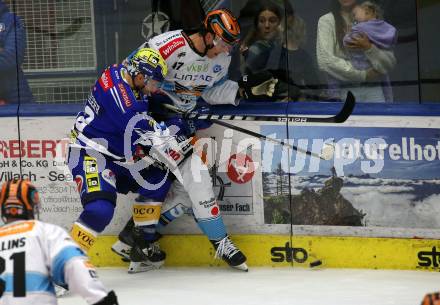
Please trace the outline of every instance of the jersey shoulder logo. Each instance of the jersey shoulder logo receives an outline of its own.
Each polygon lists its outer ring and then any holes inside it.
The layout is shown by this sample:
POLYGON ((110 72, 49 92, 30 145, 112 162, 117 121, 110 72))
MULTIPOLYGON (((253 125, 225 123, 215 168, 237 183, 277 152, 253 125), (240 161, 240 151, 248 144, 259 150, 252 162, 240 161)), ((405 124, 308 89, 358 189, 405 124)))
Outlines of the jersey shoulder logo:
POLYGON ((214 64, 213 71, 214 73, 218 73, 222 71, 222 66, 218 64, 216 64, 215 66, 214 64))
POLYGON ((32 231, 35 225, 35 221, 24 221, 26 222, 22 222, 15 224, 9 225, 5 227, 0 228, 0 237, 28 232, 28 231, 32 231))
POLYGON ((111 76, 110 70, 108 68, 102 75, 99 80, 99 83, 105 92, 107 91, 114 86, 111 76))
POLYGON ((185 46, 185 40, 183 37, 179 37, 177 38, 172 40, 161 47, 159 48, 159 52, 160 52, 162 56, 165 60, 178 49, 184 46, 185 46))

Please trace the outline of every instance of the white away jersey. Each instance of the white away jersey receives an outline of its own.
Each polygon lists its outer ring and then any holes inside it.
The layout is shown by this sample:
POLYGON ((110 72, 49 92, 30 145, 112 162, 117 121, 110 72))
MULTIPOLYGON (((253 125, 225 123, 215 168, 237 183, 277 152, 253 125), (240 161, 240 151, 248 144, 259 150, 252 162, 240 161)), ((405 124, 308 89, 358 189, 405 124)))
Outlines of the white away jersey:
POLYGON ((75 282, 79 280, 89 284, 94 269, 84 268, 83 264, 88 264, 87 258, 77 245, 62 228, 54 225, 34 220, 28 221, 16 221, 0 227, 0 288, 4 286, 4 292, 0 299, 0 305, 53 305, 57 304, 53 282, 64 285, 68 283, 69 288, 73 288, 89 301, 96 302, 104 298, 107 293, 99 282, 99 291, 94 290, 94 284, 90 288, 91 292, 85 295, 79 291, 75 282), (77 271, 73 271, 72 268, 88 270, 79 276, 77 271))
POLYGON ((226 79, 231 59, 229 54, 222 53, 213 58, 202 57, 193 50, 191 40, 180 30, 159 34, 148 41, 148 47, 158 50, 167 63, 168 68, 168 72, 163 85, 164 90, 176 93, 185 104, 189 104, 185 108, 189 109, 195 106, 196 99, 201 96, 204 100, 210 104, 236 104, 235 99, 238 88, 238 83, 226 79))

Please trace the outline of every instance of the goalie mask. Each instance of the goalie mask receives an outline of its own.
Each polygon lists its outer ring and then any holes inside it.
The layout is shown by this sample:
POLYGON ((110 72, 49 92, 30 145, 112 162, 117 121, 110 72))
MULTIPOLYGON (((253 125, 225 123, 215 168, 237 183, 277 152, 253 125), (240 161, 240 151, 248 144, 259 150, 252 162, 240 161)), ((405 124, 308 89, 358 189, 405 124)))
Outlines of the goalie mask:
POLYGON ((138 74, 142 74, 146 78, 155 80, 159 82, 163 81, 167 73, 167 67, 166 63, 159 52, 153 49, 149 48, 141 48, 131 57, 128 63, 128 70, 130 74, 134 77, 138 74))
POLYGON ((38 218, 40 203, 38 191, 28 180, 12 180, 3 184, 0 194, 0 201, 2 218, 5 222, 9 219, 19 219, 26 220, 38 218))

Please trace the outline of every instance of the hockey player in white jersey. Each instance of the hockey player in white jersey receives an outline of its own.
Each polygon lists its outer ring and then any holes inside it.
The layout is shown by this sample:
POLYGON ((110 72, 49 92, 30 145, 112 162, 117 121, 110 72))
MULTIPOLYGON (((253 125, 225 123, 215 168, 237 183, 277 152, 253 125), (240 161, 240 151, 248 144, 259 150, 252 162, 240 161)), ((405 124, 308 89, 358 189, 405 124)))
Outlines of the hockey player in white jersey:
MULTIPOLYGON (((259 96, 272 96, 277 80, 272 78, 271 73, 264 73, 253 75, 247 75, 237 82, 228 79, 228 71, 231 60, 231 51, 239 42, 240 28, 237 20, 228 9, 217 9, 207 13, 202 26, 198 33, 188 35, 182 30, 171 31, 155 36, 138 48, 148 47, 159 51, 167 64, 169 72, 161 86, 165 91, 175 94, 178 98, 172 102, 183 110, 191 110, 195 108, 197 100, 201 97, 206 102, 211 105, 224 104, 238 105, 238 98, 244 97, 249 98, 259 96)), ((136 49, 128 58, 135 54, 136 49)))
POLYGON ((12 180, 3 184, 0 195, 0 201, 2 218, 5 224, 0 227, 0 305, 53 305, 58 304, 55 293, 54 284, 60 285, 83 297, 88 304, 101 305, 117 305, 118 303, 115 293, 106 289, 97 276, 96 270, 79 247, 61 227, 36 220, 40 204, 37 190, 28 180, 12 180))
MULTIPOLYGON (((164 120, 167 126, 174 125, 179 126, 181 131, 186 131, 182 136, 189 138, 193 136, 196 130, 209 127, 206 121, 198 120, 189 120, 174 113, 164 113, 160 106, 163 103, 172 103, 181 110, 186 111, 193 110, 199 97, 211 105, 222 104, 237 104, 237 97, 273 94, 276 79, 271 78, 245 77, 239 83, 228 79, 228 70, 231 59, 230 52, 239 40, 240 28, 236 19, 228 9, 218 9, 208 13, 199 32, 188 36, 183 30, 167 32, 152 38, 140 47, 148 47, 158 50, 167 63, 169 71, 161 87, 167 94, 159 97, 157 94, 151 104, 150 110, 154 109, 155 102, 158 106, 156 120, 164 120)), ((187 158, 179 165, 183 178, 183 188, 191 200, 192 208, 197 224, 216 249, 216 257, 220 257, 232 267, 247 271, 246 258, 242 252, 234 245, 227 233, 213 189, 208 169, 198 156, 193 154, 191 158, 187 158), (196 163, 202 178, 197 181, 189 169, 196 163)), ((129 238, 133 224, 132 220, 121 233, 118 240, 112 247, 113 251, 133 261, 133 238, 129 238)), ((144 235, 150 242, 155 239, 156 225, 143 228, 144 235)), ((147 196, 143 196, 147 201, 151 201, 147 196)), ((133 221, 136 225, 136 214, 133 221)), ((185 157, 191 154, 191 149, 185 157)))

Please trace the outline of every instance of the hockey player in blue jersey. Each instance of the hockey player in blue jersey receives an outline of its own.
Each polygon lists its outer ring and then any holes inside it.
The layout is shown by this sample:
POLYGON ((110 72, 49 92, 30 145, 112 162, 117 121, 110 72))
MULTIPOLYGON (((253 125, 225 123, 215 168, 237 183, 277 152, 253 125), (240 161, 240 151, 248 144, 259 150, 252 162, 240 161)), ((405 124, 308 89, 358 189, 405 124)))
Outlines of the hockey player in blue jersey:
MULTIPOLYGON (((228 9, 218 9, 210 12, 206 15, 202 27, 198 33, 188 35, 182 30, 167 32, 152 38, 140 47, 148 46, 159 51, 168 65, 170 72, 165 79, 162 87, 172 99, 162 96, 155 96, 153 103, 171 103, 183 111, 190 111, 196 106, 196 102, 200 97, 209 104, 237 104, 236 97, 244 95, 272 95, 276 81, 272 78, 258 80, 246 78, 238 83, 227 79, 227 73, 231 58, 229 53, 238 42, 240 31, 239 25, 236 19, 228 9)), ((246 257, 232 241, 227 233, 213 189, 210 175, 207 167, 195 153, 191 155, 192 151, 186 153, 192 156, 181 162, 180 169, 183 179, 182 187, 189 197, 191 202, 191 207, 198 225, 211 242, 216 250, 216 257, 221 258, 232 267, 242 270, 247 271, 246 257), (196 163, 202 178, 196 182, 189 166, 196 163)), ((189 120, 174 113, 156 113, 156 118, 168 118, 167 125, 178 125, 183 133, 181 137, 191 138, 196 130, 208 127, 205 121, 200 121, 189 120)), ((136 223, 136 218, 134 222, 130 221, 119 236, 119 241, 112 246, 113 251, 128 259, 133 260, 133 254, 129 255, 134 245, 130 230, 136 223)), ((161 217, 166 223, 176 218, 175 207, 171 207, 161 217)), ((156 227, 150 226, 150 234, 145 234, 148 240, 153 241, 156 237, 156 227)), ((156 202, 140 189, 140 196, 146 201, 156 202)), ((138 271, 144 271, 138 266, 138 271)))
MULTIPOLYGON (((135 143, 149 141, 156 144, 163 140, 161 126, 147 115, 149 95, 157 90, 167 73, 167 66, 159 52, 148 48, 142 48, 137 51, 127 64, 114 65, 107 68, 96 82, 82 112, 78 114, 72 132, 68 158, 68 165, 77 184, 84 210, 73 225, 71 234, 75 241, 79 243, 84 250, 88 251, 95 241, 98 234, 103 231, 112 219, 116 202, 117 192, 127 193, 127 188, 121 191, 117 183, 124 180, 124 185, 136 190, 140 188, 152 198, 162 199, 167 192, 171 182, 163 178, 163 169, 153 166, 146 165, 146 181, 137 179, 136 172, 131 171, 131 157, 134 153, 135 143)), ((163 261, 165 254, 150 245, 145 245, 146 252, 151 262, 163 261)), ((152 215, 160 215, 160 205, 150 206, 152 215)), ((142 220, 149 224, 149 218, 142 220)))

